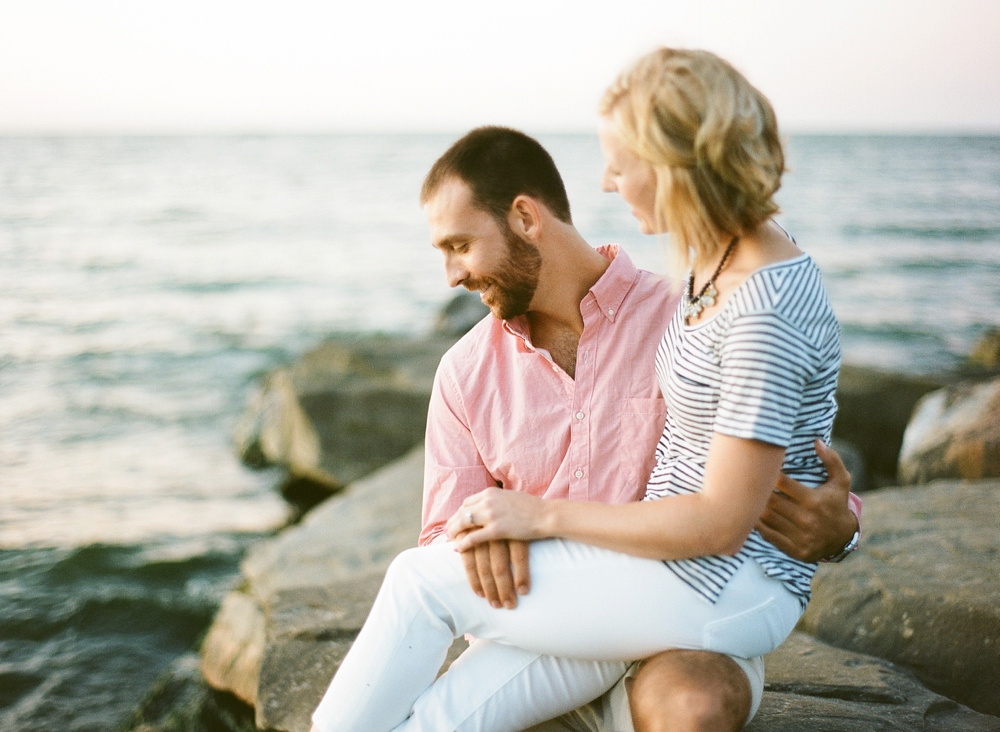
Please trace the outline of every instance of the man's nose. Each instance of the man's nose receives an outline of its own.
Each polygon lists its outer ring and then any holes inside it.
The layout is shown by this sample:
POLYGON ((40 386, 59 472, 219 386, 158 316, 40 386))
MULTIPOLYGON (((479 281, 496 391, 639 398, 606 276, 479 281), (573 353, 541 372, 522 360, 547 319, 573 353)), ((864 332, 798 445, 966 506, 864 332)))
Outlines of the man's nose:
POLYGON ((446 277, 449 287, 455 288, 461 285, 468 278, 469 274, 465 267, 461 263, 458 258, 453 255, 446 255, 445 260, 445 271, 446 277))

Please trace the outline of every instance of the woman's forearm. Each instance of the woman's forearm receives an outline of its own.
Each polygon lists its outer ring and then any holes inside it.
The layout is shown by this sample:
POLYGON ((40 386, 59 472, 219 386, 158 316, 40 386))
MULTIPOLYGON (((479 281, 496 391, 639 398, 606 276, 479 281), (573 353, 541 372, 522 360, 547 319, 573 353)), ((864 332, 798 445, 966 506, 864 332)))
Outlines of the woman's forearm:
POLYGON ((482 542, 500 539, 531 540, 552 537, 566 538, 643 557, 663 559, 677 559, 713 554, 733 554, 739 551, 760 515, 777 479, 785 449, 764 443, 715 434, 710 445, 701 493, 663 497, 659 500, 621 505, 542 499, 525 493, 495 489, 487 489, 467 499, 448 522, 448 532, 462 552, 482 542))
POLYGON ((739 551, 761 513, 779 473, 785 451, 772 445, 715 434, 710 448, 702 491, 698 493, 665 497, 658 500, 614 506, 564 500, 544 501, 539 519, 539 528, 543 535, 571 539, 638 556, 661 559, 677 559, 712 554, 734 554, 739 551))
POLYGON ((566 500, 550 500, 544 502, 541 531, 545 536, 569 539, 637 556, 659 559, 678 559, 709 554, 732 554, 739 550, 749 531, 716 515, 701 493, 663 498, 659 500, 619 505, 612 505, 566 500))

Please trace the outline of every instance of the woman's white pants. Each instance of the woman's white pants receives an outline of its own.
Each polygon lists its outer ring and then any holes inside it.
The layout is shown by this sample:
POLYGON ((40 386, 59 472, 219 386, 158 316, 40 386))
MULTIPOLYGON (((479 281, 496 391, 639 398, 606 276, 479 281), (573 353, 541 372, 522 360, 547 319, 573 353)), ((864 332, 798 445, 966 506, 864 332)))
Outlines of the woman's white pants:
POLYGON ((775 649, 793 629, 803 608, 779 580, 767 577, 754 561, 745 561, 714 605, 701 598, 660 561, 643 559, 570 541, 550 540, 532 543, 530 553, 532 588, 514 610, 496 609, 470 590, 461 558, 450 543, 403 551, 391 564, 372 611, 312 718, 321 732, 445 732, 449 731, 516 732, 585 704, 612 687, 631 662, 671 648, 705 649, 750 659, 775 649), (436 683, 435 678, 453 639, 467 633, 489 643, 476 642, 436 683))

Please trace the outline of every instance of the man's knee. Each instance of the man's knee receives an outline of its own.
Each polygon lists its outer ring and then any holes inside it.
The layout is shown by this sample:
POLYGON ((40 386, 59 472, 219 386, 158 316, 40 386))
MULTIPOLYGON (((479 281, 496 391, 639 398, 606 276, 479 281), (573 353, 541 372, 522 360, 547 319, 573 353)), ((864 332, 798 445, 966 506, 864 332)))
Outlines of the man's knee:
POLYGON ((720 654, 703 651, 676 650, 664 652, 647 660, 641 667, 633 682, 629 696, 635 732, 736 732, 741 729, 750 710, 752 700, 749 682, 744 672, 732 659, 720 654))

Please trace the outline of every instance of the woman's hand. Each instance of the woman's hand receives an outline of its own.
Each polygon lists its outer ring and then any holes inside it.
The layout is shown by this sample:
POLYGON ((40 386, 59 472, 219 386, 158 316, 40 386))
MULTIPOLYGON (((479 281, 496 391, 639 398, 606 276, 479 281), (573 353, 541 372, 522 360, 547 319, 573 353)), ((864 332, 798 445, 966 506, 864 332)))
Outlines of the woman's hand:
POLYGON ((456 549, 462 553, 481 543, 499 539, 514 539, 528 541, 547 537, 544 527, 546 510, 545 501, 529 494, 495 488, 489 488, 466 499, 460 508, 447 522, 447 535, 456 541, 456 549))

